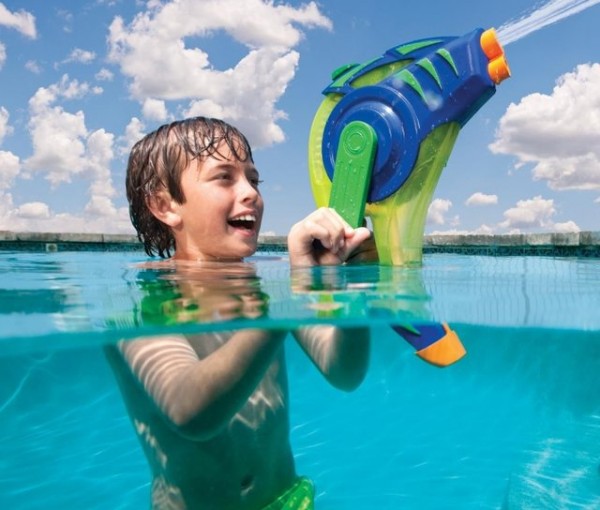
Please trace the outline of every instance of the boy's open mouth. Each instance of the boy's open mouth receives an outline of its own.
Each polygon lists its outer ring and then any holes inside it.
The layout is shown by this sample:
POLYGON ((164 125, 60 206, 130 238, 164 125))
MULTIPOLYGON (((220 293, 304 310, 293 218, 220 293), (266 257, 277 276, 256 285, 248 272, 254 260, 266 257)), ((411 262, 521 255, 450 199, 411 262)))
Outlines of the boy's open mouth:
POLYGON ((237 217, 228 219, 228 224, 233 227, 242 229, 247 230, 254 230, 256 223, 256 217, 253 215, 248 214, 242 215, 237 217))

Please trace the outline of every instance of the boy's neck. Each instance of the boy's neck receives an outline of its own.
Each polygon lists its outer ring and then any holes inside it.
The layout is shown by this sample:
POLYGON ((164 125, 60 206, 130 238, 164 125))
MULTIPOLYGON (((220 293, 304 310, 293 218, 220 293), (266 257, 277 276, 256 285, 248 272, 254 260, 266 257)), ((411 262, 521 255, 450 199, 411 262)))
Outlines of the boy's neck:
POLYGON ((204 254, 187 252, 183 250, 177 250, 171 260, 177 261, 188 262, 220 262, 224 263, 231 262, 243 262, 245 259, 238 257, 208 257, 204 254))

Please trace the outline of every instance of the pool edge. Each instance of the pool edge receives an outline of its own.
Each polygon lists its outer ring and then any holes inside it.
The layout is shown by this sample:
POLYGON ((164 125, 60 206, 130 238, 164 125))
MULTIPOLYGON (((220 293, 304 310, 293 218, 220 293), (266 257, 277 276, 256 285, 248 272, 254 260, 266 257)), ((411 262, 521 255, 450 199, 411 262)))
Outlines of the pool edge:
MULTIPOLYGON (((600 231, 583 231, 572 233, 560 233, 556 232, 521 234, 484 235, 478 234, 437 234, 424 236, 423 249, 424 254, 447 253, 500 256, 521 255, 600 257, 600 231)), ((26 251, 45 252, 68 251, 142 251, 142 246, 135 235, 125 234, 29 232, 0 231, 0 251, 26 251)), ((259 236, 259 251, 287 251, 286 236, 259 236)))

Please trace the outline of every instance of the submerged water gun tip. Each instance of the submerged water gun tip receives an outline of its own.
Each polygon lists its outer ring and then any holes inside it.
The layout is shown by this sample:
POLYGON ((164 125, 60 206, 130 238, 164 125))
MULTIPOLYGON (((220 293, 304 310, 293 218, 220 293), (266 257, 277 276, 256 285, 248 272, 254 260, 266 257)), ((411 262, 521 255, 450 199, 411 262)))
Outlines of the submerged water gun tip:
POLYGON ((446 323, 429 323, 431 324, 409 325, 393 325, 392 328, 412 346, 416 349, 416 355, 433 366, 446 367, 451 365, 463 358, 466 354, 466 350, 456 332, 446 323))
POLYGON ((480 41, 482 49, 489 61, 488 68, 488 73, 493 82, 497 85, 512 75, 502 47, 497 37, 495 29, 491 28, 482 32, 480 41))

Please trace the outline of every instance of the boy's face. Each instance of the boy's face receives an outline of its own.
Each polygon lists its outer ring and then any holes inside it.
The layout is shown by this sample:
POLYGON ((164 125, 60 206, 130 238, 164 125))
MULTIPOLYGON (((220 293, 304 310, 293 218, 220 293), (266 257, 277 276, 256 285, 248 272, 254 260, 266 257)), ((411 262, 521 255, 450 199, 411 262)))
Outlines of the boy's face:
POLYGON ((219 148, 219 154, 191 162, 183 172, 181 178, 181 186, 186 203, 174 205, 180 221, 173 228, 177 247, 175 258, 193 260, 238 260, 251 255, 256 251, 264 206, 262 197, 258 189, 259 174, 251 160, 241 162, 233 157, 227 145, 223 143, 219 148))

